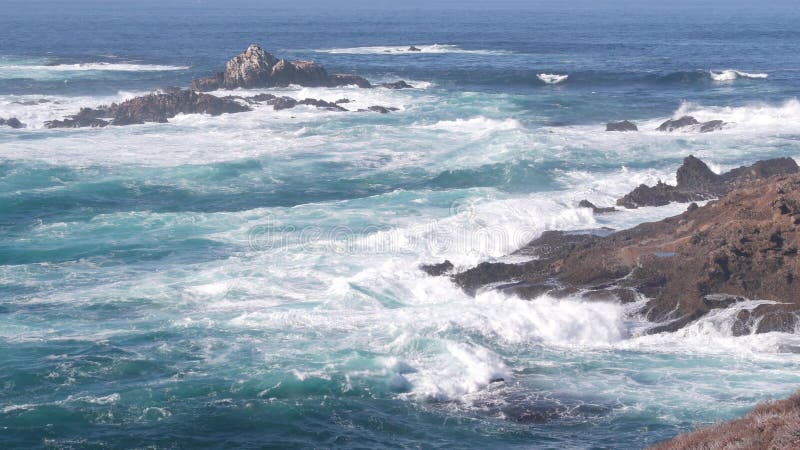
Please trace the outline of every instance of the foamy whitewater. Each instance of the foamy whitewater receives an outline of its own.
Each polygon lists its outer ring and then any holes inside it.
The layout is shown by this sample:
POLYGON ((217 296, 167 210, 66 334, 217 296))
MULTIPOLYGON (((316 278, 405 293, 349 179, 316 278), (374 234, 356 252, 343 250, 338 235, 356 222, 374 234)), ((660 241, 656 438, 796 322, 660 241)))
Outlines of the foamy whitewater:
POLYGON ((221 6, 125 5, 119 14, 78 2, 70 8, 30 8, 14 1, 0 21, 0 42, 16 42, 0 50, 0 118, 17 117, 27 128, 0 130, 0 448, 282 447, 641 448, 697 426, 741 415, 761 400, 788 396, 800 385, 800 337, 784 333, 732 337, 735 313, 763 303, 755 300, 719 310, 674 333, 645 335, 650 324, 636 313, 646 299, 627 305, 543 296, 529 302, 488 290, 470 298, 445 277, 428 277, 417 266, 449 259, 460 271, 485 261, 519 261, 508 254, 548 230, 621 229, 681 213, 687 205, 679 204, 595 216, 576 205, 584 198, 604 207, 642 183, 675 182, 675 170, 688 153, 702 158, 717 172, 779 155, 800 158, 800 75, 793 12, 728 13, 722 21, 692 11, 653 14, 632 8, 633 23, 599 7, 574 15, 557 8, 440 9, 429 7, 383 11, 221 6), (265 93, 331 101, 347 98, 346 113, 305 106, 278 111, 264 104, 248 112, 218 116, 180 115, 164 123, 90 129, 46 129, 46 121, 172 86, 187 86, 193 77, 214 73, 252 41, 284 58, 317 60, 333 72, 357 73, 376 83, 407 80, 415 89, 304 88, 242 89, 215 92, 221 96, 265 93), (655 131, 664 120, 685 115, 727 123, 714 133, 655 131), (606 133, 606 122, 635 121, 638 133, 606 133), (398 108, 390 114, 356 111, 374 105, 398 108), (741 67, 752 71, 696 71, 697 67, 741 67))

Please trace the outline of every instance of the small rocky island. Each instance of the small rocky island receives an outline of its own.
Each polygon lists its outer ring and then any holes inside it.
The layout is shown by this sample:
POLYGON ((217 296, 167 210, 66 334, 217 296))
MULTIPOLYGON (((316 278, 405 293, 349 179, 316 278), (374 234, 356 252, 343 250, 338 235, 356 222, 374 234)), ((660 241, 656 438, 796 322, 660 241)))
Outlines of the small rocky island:
MULTIPOLYGON (((263 94, 247 97, 231 95, 223 97, 212 95, 206 92, 221 89, 285 87, 291 85, 318 87, 357 86, 361 88, 374 88, 372 84, 363 77, 350 74, 329 74, 323 66, 311 61, 290 61, 279 59, 252 43, 245 51, 228 61, 224 70, 212 76, 193 80, 190 89, 170 88, 114 104, 92 108, 83 108, 77 113, 62 119, 44 122, 47 128, 71 128, 117 126, 152 122, 163 123, 179 114, 207 114, 213 116, 251 111, 253 105, 265 104, 273 106, 274 110, 289 109, 303 104, 332 111, 350 111, 340 105, 351 101, 345 98, 334 102, 311 98, 297 99, 285 96, 280 97, 270 94, 263 94)), ((392 107, 373 105, 356 110, 360 112, 374 112, 385 114, 398 109, 392 107)), ((378 87, 389 89, 410 89, 415 87, 402 80, 382 84, 378 87)), ((0 122, 16 128, 24 126, 15 119, 0 122)))
POLYGON ((685 202, 723 196, 701 207, 692 202, 683 214, 653 223, 645 223, 631 229, 611 233, 607 230, 580 232, 549 231, 515 252, 514 256, 529 259, 523 263, 485 262, 473 268, 454 274, 449 262, 420 267, 431 275, 446 275, 471 296, 489 288, 530 300, 546 293, 554 297, 577 296, 589 301, 607 301, 627 303, 645 298, 640 313, 654 324, 647 333, 674 332, 714 310, 747 300, 771 300, 753 308, 739 310, 731 332, 736 335, 777 331, 792 332, 797 324, 800 304, 800 180, 797 163, 790 158, 762 161, 717 176, 700 159, 689 156, 678 170, 678 186, 671 186, 661 183, 654 187, 641 186, 618 202, 624 206, 662 205, 672 201, 685 202))

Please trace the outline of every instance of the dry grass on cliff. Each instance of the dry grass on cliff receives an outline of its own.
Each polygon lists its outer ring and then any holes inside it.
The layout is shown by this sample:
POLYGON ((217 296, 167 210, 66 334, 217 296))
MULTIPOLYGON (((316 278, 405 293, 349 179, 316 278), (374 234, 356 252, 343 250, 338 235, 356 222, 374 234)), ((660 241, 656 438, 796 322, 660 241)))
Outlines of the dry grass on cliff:
POLYGON ((680 435, 669 441, 654 446, 651 450, 696 449, 710 450, 757 449, 800 449, 800 391, 787 399, 770 403, 761 404, 741 419, 721 423, 686 434, 680 435))

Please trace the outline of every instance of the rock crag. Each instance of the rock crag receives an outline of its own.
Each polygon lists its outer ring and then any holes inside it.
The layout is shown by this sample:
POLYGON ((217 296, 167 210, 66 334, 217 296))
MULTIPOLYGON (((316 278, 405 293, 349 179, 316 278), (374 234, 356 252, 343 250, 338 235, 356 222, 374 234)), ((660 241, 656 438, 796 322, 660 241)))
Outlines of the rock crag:
POLYGON ((767 178, 776 175, 798 173, 798 164, 792 158, 779 158, 770 160, 760 161, 748 167, 741 167, 720 175, 716 174, 703 162, 691 155, 686 158, 677 172, 677 185, 673 186, 659 181, 655 186, 641 185, 617 201, 617 205, 632 209, 644 206, 663 206, 675 201, 685 203, 706 200, 723 196, 733 189, 743 184, 754 180, 767 178))
POLYGON ((193 79, 191 86, 192 90, 204 92, 220 89, 251 88, 261 88, 287 86, 291 84, 310 87, 331 87, 351 85, 356 85, 363 88, 368 88, 372 85, 362 77, 350 74, 329 74, 323 66, 311 61, 290 61, 283 59, 279 59, 256 44, 251 44, 244 52, 228 61, 224 71, 208 77, 193 79))
MULTIPOLYGON (((648 329, 650 333, 673 331, 689 324, 715 309, 724 308, 746 300, 761 300, 737 313, 731 330, 734 335, 795 330, 800 310, 800 173, 763 178, 750 176, 739 183, 723 198, 700 207, 693 203, 683 214, 653 223, 645 223, 631 229, 610 233, 608 229, 581 233, 548 231, 513 254, 518 257, 531 257, 529 261, 521 263, 485 262, 471 269, 450 276, 466 293, 473 295, 484 289, 496 289, 529 300, 545 293, 557 297, 572 295, 591 300, 630 302, 640 298, 646 299, 640 313, 656 325, 648 329)), ((720 176, 704 170, 705 165, 690 163, 698 172, 685 170, 678 179, 691 184, 714 181, 720 176)), ((762 162, 732 172, 753 174, 770 162, 762 162)))

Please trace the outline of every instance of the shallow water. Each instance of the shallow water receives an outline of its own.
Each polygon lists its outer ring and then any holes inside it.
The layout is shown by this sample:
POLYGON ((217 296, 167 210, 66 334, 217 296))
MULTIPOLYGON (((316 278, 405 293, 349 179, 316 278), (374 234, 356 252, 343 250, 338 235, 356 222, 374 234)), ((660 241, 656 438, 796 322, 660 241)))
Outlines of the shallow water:
POLYGON ((605 206, 640 183, 671 181, 683 157, 693 153, 719 171, 768 157, 800 156, 800 60, 796 51, 798 11, 792 5, 758 10, 620 10, 613 7, 495 7, 370 9, 280 8, 248 4, 231 10, 212 5, 122 5, 116 10, 82 2, 65 11, 13 2, 0 22, 0 117, 19 117, 27 129, 0 128, 0 440, 4 447, 260 447, 264 446, 638 448, 700 425, 740 415, 762 399, 786 396, 800 384, 799 338, 791 333, 732 337, 729 326, 734 310, 718 312, 672 335, 642 336, 648 324, 634 314, 636 307, 547 298, 525 301, 490 292, 469 298, 444 278, 426 277, 416 266, 449 258, 460 268, 503 257, 547 229, 622 228, 680 213, 686 205, 647 208, 598 217, 575 207, 583 197, 605 206), (239 91, 355 101, 348 108, 382 105, 400 108, 392 114, 326 112, 308 107, 277 111, 262 106, 251 112, 217 117, 179 116, 167 123, 102 129, 46 130, 42 123, 88 106, 106 104, 213 72, 252 41, 284 57, 315 59, 333 70, 357 72, 375 82, 407 79, 417 90, 298 88, 239 91), (730 122, 723 130, 707 134, 654 132, 663 119, 684 114, 730 122), (604 133, 606 121, 635 120, 640 133, 604 133), (538 74, 569 75, 556 85, 541 81, 538 74), (423 51, 403 52, 412 43, 423 51))

